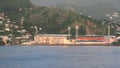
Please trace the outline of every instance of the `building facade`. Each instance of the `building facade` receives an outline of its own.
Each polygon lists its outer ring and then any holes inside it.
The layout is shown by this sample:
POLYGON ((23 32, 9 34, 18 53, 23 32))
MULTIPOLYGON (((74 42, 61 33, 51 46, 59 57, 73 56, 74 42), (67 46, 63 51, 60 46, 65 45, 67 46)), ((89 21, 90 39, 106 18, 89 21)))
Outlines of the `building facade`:
POLYGON ((95 35, 91 36, 93 35, 89 36, 90 35, 86 36, 79 36, 76 41, 77 44, 107 44, 107 39, 106 41, 105 36, 95 36, 97 35, 93 36, 95 35))
POLYGON ((65 34, 39 34, 35 36, 34 39, 35 43, 40 44, 71 44, 71 42, 72 41, 68 40, 68 37, 71 35, 65 34))

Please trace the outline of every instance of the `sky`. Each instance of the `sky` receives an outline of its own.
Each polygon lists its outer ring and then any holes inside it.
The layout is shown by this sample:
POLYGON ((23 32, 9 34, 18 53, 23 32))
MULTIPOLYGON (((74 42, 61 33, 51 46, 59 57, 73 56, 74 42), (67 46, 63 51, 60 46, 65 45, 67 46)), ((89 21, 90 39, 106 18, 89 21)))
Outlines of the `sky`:
POLYGON ((63 0, 57 0, 59 1, 55 0, 31 0, 34 4, 38 5, 47 6, 56 4, 60 2, 63 2, 63 0))
POLYGON ((34 4, 38 5, 42 5, 47 6, 56 4, 61 3, 77 3, 78 2, 80 3, 91 4, 89 3, 94 4, 99 2, 103 2, 114 3, 116 1, 118 2, 119 0, 31 0, 34 4))

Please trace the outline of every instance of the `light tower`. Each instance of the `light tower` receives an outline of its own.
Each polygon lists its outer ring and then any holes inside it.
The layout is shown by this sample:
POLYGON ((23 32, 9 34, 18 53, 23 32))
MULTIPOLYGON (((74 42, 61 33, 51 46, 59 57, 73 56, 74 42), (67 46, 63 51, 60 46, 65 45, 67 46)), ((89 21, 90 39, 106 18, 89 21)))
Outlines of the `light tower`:
POLYGON ((35 30, 35 35, 39 34, 38 33, 38 27, 36 26, 34 26, 35 30))
MULTIPOLYGON (((70 31, 71 29, 70 25, 67 29, 68 29, 68 34, 70 35, 72 33, 70 31)), ((69 37, 70 40, 70 36, 69 37)))
POLYGON ((68 34, 71 34, 70 29, 71 31, 71 27, 68 27, 68 34))
POLYGON ((114 18, 110 15, 106 15, 109 17, 108 29, 108 38, 110 36, 111 30, 111 20, 114 18))
POLYGON ((75 26, 76 32, 76 40, 78 37, 78 32, 79 26, 77 25, 75 26))

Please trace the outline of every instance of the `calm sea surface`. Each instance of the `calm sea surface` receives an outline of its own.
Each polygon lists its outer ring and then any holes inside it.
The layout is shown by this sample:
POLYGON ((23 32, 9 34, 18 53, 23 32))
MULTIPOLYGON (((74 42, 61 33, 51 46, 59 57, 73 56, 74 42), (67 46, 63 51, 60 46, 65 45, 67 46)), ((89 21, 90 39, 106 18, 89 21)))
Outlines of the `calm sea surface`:
POLYGON ((0 68, 120 68, 120 47, 110 46, 71 46, 67 47, 63 46, 31 46, 0 46, 0 68))

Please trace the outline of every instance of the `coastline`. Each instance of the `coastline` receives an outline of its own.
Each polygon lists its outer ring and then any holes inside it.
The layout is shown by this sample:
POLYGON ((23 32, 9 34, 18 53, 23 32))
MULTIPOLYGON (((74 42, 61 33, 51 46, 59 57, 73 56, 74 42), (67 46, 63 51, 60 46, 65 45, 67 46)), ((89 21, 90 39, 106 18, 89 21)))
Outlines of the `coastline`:
POLYGON ((18 44, 14 45, 8 45, 11 46, 120 46, 118 43, 118 45, 112 44, 34 44, 30 45, 24 44, 18 44))

